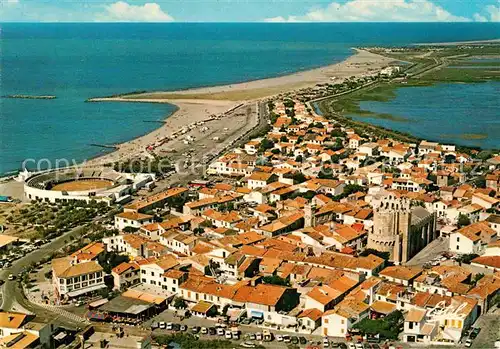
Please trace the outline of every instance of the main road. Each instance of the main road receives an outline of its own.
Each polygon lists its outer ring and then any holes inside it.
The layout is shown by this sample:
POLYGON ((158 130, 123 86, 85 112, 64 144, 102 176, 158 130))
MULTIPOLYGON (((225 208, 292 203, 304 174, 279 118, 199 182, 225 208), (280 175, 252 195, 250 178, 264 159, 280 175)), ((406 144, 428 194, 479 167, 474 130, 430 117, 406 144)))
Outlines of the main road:
MULTIPOLYGON (((30 302, 26 297, 22 289, 18 275, 24 270, 34 264, 38 263, 55 252, 61 250, 73 240, 77 239, 84 235, 90 224, 76 227, 62 235, 56 238, 49 243, 36 250, 29 253, 18 260, 13 262, 11 267, 0 271, 0 279, 6 281, 2 288, 1 310, 6 311, 21 311, 26 310, 35 314, 39 317, 54 320, 62 315, 30 302), (7 279, 9 274, 15 275, 16 279, 11 281, 7 279)), ((73 325, 73 327, 81 327, 81 323, 76 322, 72 319, 64 317, 64 325, 73 325)), ((104 216, 99 216, 93 219, 92 224, 106 219, 113 211, 104 216)))

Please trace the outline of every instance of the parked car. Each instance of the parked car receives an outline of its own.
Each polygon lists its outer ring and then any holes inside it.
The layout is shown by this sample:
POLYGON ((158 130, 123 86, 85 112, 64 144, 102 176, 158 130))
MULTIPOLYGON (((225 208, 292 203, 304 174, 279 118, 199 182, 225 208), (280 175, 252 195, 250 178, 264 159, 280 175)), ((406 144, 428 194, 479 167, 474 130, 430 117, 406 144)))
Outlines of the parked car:
POLYGON ((471 347, 472 345, 472 341, 469 337, 469 339, 467 339, 465 343, 465 347, 471 347))
POLYGON ((292 336, 291 339, 291 343, 293 344, 297 344, 299 343, 299 339, 295 336, 292 336))
POLYGON ((256 340, 261 341, 263 340, 263 334, 260 332, 259 332, 255 334, 256 338, 256 340))
POLYGON ((355 343, 349 343, 348 345, 349 349, 356 349, 355 345, 353 344, 355 343))
POLYGON ((256 337, 255 333, 249 333, 248 335, 248 339, 253 340, 257 339, 256 338, 256 337))
POLYGON ((11 281, 15 280, 15 276, 13 274, 9 274, 8 279, 10 281, 11 281))
POLYGON ((167 322, 166 329, 168 330, 172 330, 173 328, 173 323, 169 322, 168 324, 167 322))
POLYGON ((329 348, 330 344, 329 340, 327 340, 329 339, 325 337, 324 339, 323 337, 323 347, 325 348, 329 348))
POLYGON ((480 327, 474 327, 472 330, 471 335, 475 335, 476 338, 479 333, 480 333, 481 329, 480 327))
POLYGON ((203 334, 208 334, 208 329, 206 327, 202 327, 200 333, 203 334))
POLYGON ((248 341, 241 343, 241 346, 245 348, 255 348, 256 346, 253 342, 249 341, 248 341))
POLYGON ((159 322, 159 328, 161 329, 165 329, 167 325, 166 326, 166 322, 161 321, 163 322, 159 322))
POLYGON ((232 339, 232 335, 231 331, 227 330, 225 332, 225 338, 228 339, 232 339))
POLYGON ((187 331, 187 325, 183 324, 181 324, 180 327, 180 331, 184 332, 187 331))
POLYGON ((214 327, 210 327, 208 330, 209 335, 215 335, 216 333, 216 328, 214 327))
POLYGON ((301 336, 300 338, 299 336, 299 342, 302 346, 303 345, 307 344, 307 339, 305 337, 301 336))
POLYGON ((288 335, 283 335, 283 341, 286 343, 290 343, 291 341, 291 337, 288 335))
POLYGON ((359 343, 355 343, 355 348, 358 349, 364 349, 363 344, 358 342, 359 343))
POLYGON ((279 342, 283 341, 283 336, 279 334, 276 335, 276 340, 279 342))
POLYGON ((201 328, 198 326, 193 326, 191 329, 193 334, 195 334, 199 333, 201 328))
POLYGON ((175 331, 179 331, 180 329, 180 324, 174 323, 172 326, 172 330, 175 331))
POLYGON ((159 326, 158 322, 153 322, 151 325, 151 330, 153 330, 159 328, 159 326))
POLYGON ((224 329, 219 327, 217 330, 217 335, 222 336, 226 335, 225 334, 225 333, 224 329))

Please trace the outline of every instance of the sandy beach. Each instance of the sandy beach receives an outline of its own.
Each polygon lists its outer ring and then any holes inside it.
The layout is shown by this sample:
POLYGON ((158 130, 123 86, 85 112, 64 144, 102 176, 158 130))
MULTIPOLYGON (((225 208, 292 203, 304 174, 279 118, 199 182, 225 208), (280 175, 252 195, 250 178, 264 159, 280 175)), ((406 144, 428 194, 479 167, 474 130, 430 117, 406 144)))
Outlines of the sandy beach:
POLYGON ((185 90, 164 92, 160 91, 148 93, 124 95, 119 97, 112 97, 92 98, 88 102, 129 102, 152 103, 169 103, 177 106, 178 110, 166 119, 164 125, 148 134, 117 146, 117 150, 89 161, 89 165, 103 164, 135 157, 142 157, 152 153, 165 152, 178 152, 185 144, 176 140, 169 140, 158 146, 158 143, 190 125, 200 123, 196 128, 202 128, 201 123, 211 121, 210 131, 205 134, 221 133, 218 142, 210 142, 198 132, 189 148, 197 148, 197 143, 202 140, 204 152, 209 151, 216 147, 216 143, 225 143, 224 135, 235 132, 220 132, 225 129, 235 130, 235 124, 242 121, 235 115, 242 111, 231 111, 234 107, 242 105, 239 109, 265 98, 282 93, 327 82, 338 83, 352 76, 358 77, 381 69, 389 64, 393 59, 356 49, 354 55, 341 62, 320 68, 295 73, 283 76, 228 85, 197 88, 185 90), (214 115, 218 116, 223 122, 216 123, 211 120, 214 115))

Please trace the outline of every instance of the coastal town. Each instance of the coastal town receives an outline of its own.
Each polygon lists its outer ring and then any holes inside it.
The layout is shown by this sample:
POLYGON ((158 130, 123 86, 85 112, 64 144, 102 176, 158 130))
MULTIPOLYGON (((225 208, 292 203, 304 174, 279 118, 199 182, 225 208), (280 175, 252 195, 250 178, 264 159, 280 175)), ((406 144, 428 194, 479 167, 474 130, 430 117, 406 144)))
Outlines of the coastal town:
POLYGON ((500 153, 417 139, 351 122, 336 114, 323 115, 312 102, 369 86, 383 80, 404 80, 408 69, 384 59, 377 69, 333 83, 304 87, 249 102, 217 103, 218 112, 201 117, 167 134, 147 139, 136 152, 113 153, 103 158, 114 163, 103 166, 96 159, 82 166, 39 172, 21 171, 22 198, 1 197, 2 309, 0 313, 0 346, 8 348, 85 348, 90 346, 114 348, 161 348, 175 341, 183 348, 362 348, 457 347, 490 348, 500 345, 500 153))

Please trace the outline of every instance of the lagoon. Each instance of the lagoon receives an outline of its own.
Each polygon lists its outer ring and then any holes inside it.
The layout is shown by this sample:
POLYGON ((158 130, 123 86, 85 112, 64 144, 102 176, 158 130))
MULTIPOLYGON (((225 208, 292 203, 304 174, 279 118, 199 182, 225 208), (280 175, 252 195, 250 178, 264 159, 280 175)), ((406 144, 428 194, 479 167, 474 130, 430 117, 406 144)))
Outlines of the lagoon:
POLYGON ((500 97, 500 82, 496 81, 466 84, 456 83, 442 83, 430 86, 418 87, 402 87, 395 90, 396 97, 387 102, 369 101, 360 101, 360 109, 380 114, 389 114, 397 117, 393 120, 352 115, 348 115, 356 119, 376 125, 408 133, 421 138, 446 143, 485 148, 500 148, 500 97))

